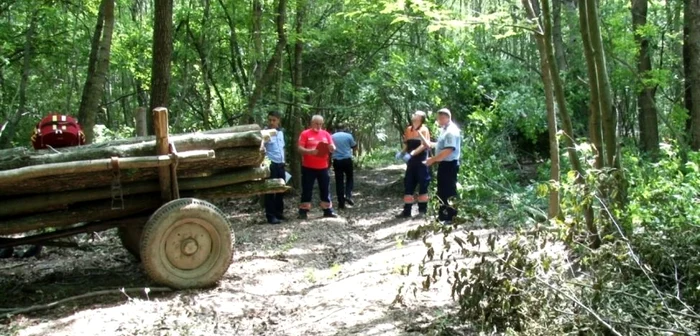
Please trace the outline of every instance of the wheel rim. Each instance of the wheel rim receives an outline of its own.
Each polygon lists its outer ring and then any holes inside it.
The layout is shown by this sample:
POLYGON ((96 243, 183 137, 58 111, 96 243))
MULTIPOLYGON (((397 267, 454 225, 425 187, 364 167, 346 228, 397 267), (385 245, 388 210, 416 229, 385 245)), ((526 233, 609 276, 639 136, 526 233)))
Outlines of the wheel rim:
POLYGON ((206 221, 198 218, 185 218, 174 222, 163 236, 163 244, 161 244, 162 254, 162 260, 166 267, 179 276, 188 278, 195 277, 207 272, 214 264, 219 257, 220 251, 220 236, 213 225, 206 221))

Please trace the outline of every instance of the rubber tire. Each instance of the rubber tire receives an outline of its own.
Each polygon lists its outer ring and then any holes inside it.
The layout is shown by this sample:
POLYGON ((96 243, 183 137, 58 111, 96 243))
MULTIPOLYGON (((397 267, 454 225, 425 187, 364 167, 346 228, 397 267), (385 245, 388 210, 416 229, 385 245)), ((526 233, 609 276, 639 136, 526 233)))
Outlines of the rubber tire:
POLYGON ((118 227, 118 236, 121 242, 122 246, 138 260, 140 260, 140 245, 141 237, 143 230, 144 225, 129 225, 127 226, 118 227))
POLYGON ((193 198, 184 198, 171 201, 160 207, 149 219, 144 227, 141 239, 140 254, 145 271, 150 278, 156 282, 177 289, 202 288, 214 286, 227 271, 232 261, 234 237, 229 222, 221 211, 215 206, 205 201, 193 198), (166 252, 168 233, 177 228, 176 224, 184 222, 198 224, 198 228, 204 228, 207 232, 211 241, 210 251, 202 265, 190 270, 178 268, 171 263, 166 252), (187 222, 188 219, 199 221, 199 223, 187 222))

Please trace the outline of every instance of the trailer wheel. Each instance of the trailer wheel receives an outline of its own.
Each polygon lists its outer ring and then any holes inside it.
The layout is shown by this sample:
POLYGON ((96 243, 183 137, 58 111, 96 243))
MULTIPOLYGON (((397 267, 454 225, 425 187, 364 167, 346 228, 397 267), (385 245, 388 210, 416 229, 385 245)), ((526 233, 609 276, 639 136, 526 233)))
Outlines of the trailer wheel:
POLYGON ((140 260, 140 241, 141 235, 143 231, 143 225, 130 225, 118 227, 118 236, 121 242, 122 246, 138 260, 140 260))
POLYGON ((195 198, 184 198, 170 201, 157 210, 150 218, 144 227, 141 242, 140 252, 145 271, 151 279, 161 284, 180 289, 209 287, 216 284, 227 270, 231 263, 233 255, 233 236, 229 222, 221 211, 210 203, 195 198))

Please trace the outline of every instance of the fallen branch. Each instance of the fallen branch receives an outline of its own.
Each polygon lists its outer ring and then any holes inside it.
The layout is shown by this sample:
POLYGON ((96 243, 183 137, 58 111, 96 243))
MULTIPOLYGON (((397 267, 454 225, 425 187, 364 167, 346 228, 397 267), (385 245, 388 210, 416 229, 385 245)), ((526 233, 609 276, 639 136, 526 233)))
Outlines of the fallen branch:
POLYGON ((0 318, 4 318, 6 319, 19 314, 24 314, 49 309, 65 304, 65 303, 82 299, 105 295, 124 294, 128 292, 144 292, 145 294, 159 292, 169 292, 173 290, 166 287, 157 287, 153 288, 145 287, 140 287, 138 288, 126 288, 102 290, 70 297, 45 304, 36 305, 23 308, 0 308, 0 312, 7 311, 0 318))

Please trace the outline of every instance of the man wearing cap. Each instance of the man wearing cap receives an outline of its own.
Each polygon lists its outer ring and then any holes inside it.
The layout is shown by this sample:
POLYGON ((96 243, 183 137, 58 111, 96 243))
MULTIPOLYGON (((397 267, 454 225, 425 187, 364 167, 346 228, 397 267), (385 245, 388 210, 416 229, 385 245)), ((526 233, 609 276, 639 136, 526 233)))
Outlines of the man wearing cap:
MULTIPOLYGON (((266 156, 271 162, 269 167, 270 173, 270 178, 285 178, 285 157, 284 148, 285 144, 283 132, 280 128, 280 124, 281 116, 279 112, 271 110, 268 114, 268 125, 265 129, 273 129, 277 130, 276 135, 271 138, 269 142, 265 143, 266 156)), ((265 194, 265 213, 268 224, 279 224, 281 220, 285 220, 284 213, 283 193, 265 194)))
POLYGON ((346 205, 351 208, 354 204, 351 197, 354 184, 353 152, 357 147, 356 141, 347 129, 344 124, 337 124, 336 131, 332 136, 333 142, 336 148, 332 155, 333 163, 333 167, 335 174, 336 189, 338 205, 339 209, 345 209, 346 205))
MULTIPOLYGON (((438 162, 437 183, 437 195, 440 202, 440 206, 438 220, 446 224, 450 224, 457 212, 456 209, 452 208, 448 203, 450 198, 457 196, 457 177, 459 169, 459 163, 461 152, 461 130, 452 122, 451 113, 448 109, 444 108, 438 111, 438 123, 440 127, 440 133, 436 145, 436 155, 430 158, 425 162, 428 167, 438 162)), ((424 145, 431 145, 427 144, 424 139, 424 145)))
POLYGON ((311 208, 311 203, 314 183, 318 181, 323 217, 329 217, 333 218, 338 217, 333 210, 331 201, 330 188, 329 159, 329 154, 335 151, 335 146, 331 135, 326 131, 322 129, 324 121, 323 117, 319 115, 313 115, 311 122, 311 127, 300 134, 298 141, 298 149, 302 156, 302 189, 301 202, 299 208, 299 219, 308 219, 308 212, 311 208))

